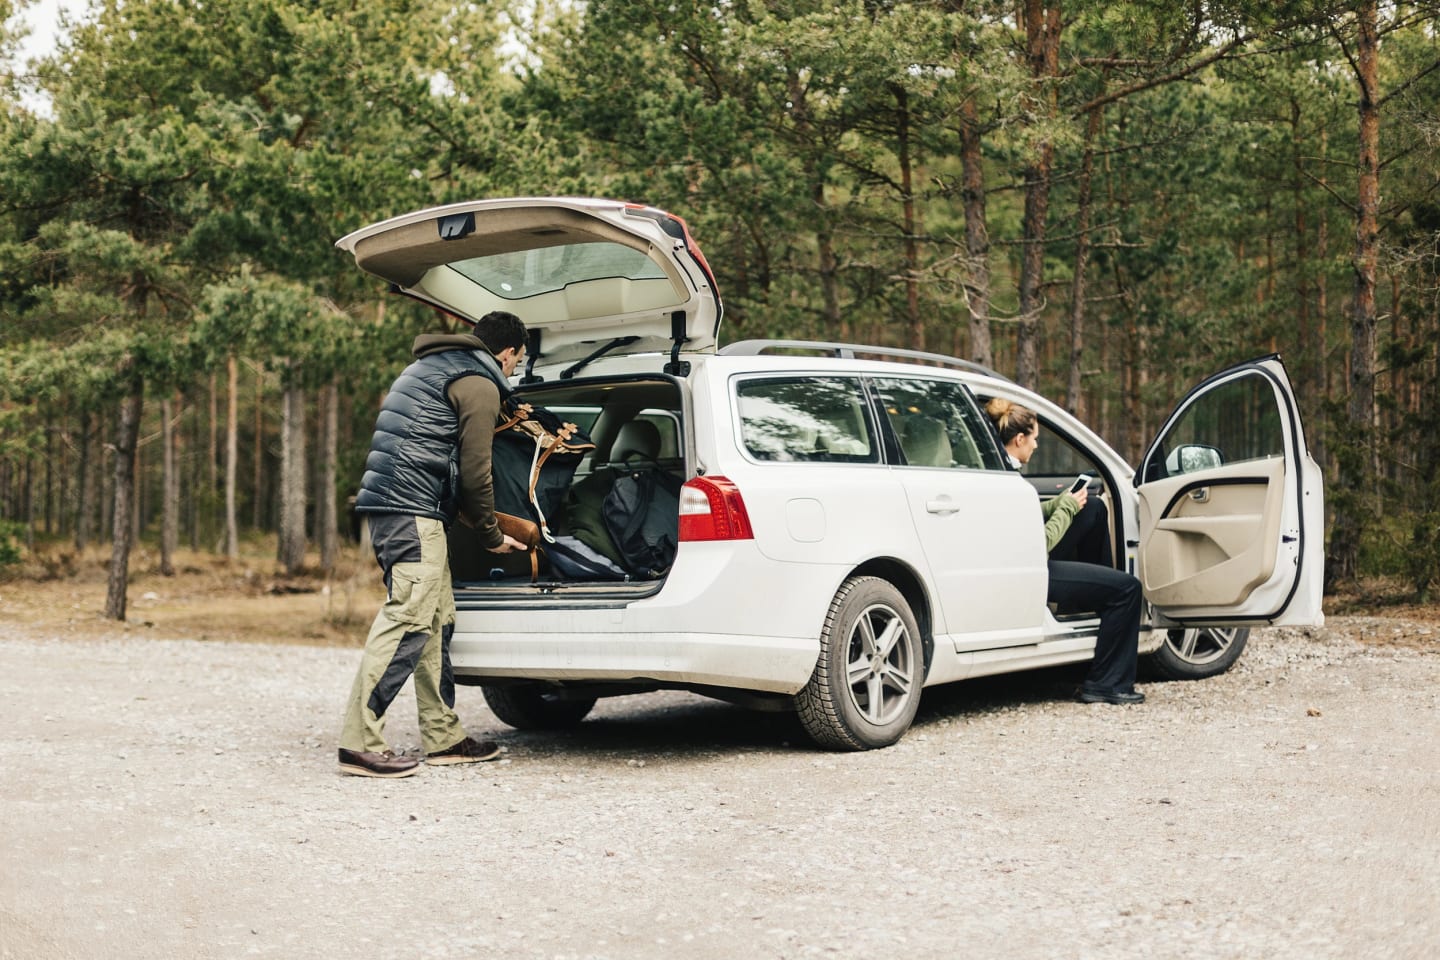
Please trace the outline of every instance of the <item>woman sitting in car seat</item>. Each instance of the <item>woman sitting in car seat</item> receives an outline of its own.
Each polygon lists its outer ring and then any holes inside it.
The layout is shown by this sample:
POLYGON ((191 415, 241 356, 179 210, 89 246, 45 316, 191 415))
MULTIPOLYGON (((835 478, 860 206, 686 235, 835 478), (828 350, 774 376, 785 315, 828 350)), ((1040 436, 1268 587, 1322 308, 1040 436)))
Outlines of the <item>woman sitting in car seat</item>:
MULTIPOLYGON (((1139 704, 1145 696, 1134 689, 1142 595, 1138 578, 1105 565, 1056 558, 1056 548, 1061 547, 1076 515, 1088 501, 1088 492, 1082 488, 1076 495, 1066 491, 1042 504, 1047 550, 1049 554, 1047 600, 1067 609, 1098 610, 1100 621, 1094 661, 1076 696, 1082 703, 1139 704)), ((1001 398, 992 398, 985 409, 997 429, 1001 443, 1016 470, 1028 463, 1038 444, 1039 424, 1035 412, 1001 398)), ((1104 553, 1109 554, 1107 532, 1104 553)))

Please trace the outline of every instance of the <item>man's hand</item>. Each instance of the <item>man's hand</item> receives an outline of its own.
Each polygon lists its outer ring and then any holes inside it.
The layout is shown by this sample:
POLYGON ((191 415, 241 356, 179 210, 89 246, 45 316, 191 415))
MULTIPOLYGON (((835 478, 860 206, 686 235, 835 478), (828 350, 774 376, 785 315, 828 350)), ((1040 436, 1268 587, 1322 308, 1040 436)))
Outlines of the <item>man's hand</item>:
POLYGON ((508 535, 503 535, 503 542, 500 546, 486 548, 490 552, 500 554, 515 552, 525 552, 527 549, 524 544, 508 535))

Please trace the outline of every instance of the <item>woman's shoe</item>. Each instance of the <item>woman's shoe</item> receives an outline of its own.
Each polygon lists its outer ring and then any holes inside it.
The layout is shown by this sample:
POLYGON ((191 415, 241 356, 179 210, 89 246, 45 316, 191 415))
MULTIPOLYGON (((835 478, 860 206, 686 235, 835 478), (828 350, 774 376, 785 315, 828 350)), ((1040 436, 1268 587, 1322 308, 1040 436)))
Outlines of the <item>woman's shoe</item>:
POLYGON ((1136 705, 1145 702, 1145 695, 1137 691, 1093 691, 1082 687, 1077 694, 1077 701, 1088 704, 1103 703, 1118 705, 1136 705))

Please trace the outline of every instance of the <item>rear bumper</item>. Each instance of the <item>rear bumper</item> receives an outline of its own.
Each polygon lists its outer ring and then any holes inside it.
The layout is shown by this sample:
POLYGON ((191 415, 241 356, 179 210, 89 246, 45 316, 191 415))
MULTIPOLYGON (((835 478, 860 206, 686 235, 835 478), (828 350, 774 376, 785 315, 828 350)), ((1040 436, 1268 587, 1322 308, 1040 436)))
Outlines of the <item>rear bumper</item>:
POLYGON ((799 691, 810 678, 819 652, 819 636, 831 597, 848 568, 842 565, 778 562, 761 555, 752 541, 681 544, 676 564, 660 589, 642 598, 571 602, 560 596, 484 601, 482 590, 467 594, 458 611, 450 658, 456 675, 467 679, 500 678, 584 681, 642 680, 785 693, 799 691))
POLYGON ((605 681, 651 680, 666 683, 713 686, 792 694, 809 680, 817 655, 817 643, 813 639, 725 634, 679 633, 641 634, 614 632, 548 634, 542 633, 464 633, 457 629, 451 644, 452 667, 457 676, 469 678, 517 678, 542 680, 605 681))

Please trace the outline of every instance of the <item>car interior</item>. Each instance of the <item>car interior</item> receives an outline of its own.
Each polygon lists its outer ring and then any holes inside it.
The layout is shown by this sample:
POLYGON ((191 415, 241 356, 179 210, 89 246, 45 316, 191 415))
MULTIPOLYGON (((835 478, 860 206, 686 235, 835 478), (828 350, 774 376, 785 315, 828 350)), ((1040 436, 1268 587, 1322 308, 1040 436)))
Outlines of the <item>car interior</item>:
MULTIPOLYGON (((578 539, 586 547, 621 566, 604 524, 601 505, 619 475, 656 469, 683 481, 684 462, 679 393, 673 381, 626 379, 622 381, 588 381, 583 384, 548 384, 518 390, 516 394, 526 401, 543 407, 586 432, 596 447, 576 466, 563 511, 547 516, 552 533, 557 537, 578 539)), ((584 577, 533 564, 526 555, 492 554, 479 546, 467 528, 455 523, 450 531, 450 559, 453 579, 457 587, 484 583, 527 582, 584 577)), ((625 575, 623 569, 595 576, 619 580, 625 575)))
POLYGON ((911 415, 902 419, 896 432, 907 464, 921 466, 950 467, 954 461, 953 447, 944 423, 932 417, 921 415, 911 415))

